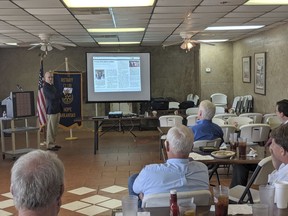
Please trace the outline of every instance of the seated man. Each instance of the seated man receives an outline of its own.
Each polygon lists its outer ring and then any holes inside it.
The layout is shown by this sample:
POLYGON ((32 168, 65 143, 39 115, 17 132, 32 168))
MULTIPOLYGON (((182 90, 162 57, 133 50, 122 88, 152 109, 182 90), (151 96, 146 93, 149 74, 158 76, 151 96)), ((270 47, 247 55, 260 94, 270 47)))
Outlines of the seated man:
POLYGON ((285 124, 281 126, 272 131, 271 135, 272 141, 272 143, 269 148, 271 155, 273 164, 275 168, 275 171, 274 171, 269 175, 268 180, 269 184, 273 185, 276 181, 288 181, 288 124, 285 124))
MULTIPOLYGON (((209 180, 207 166, 200 162, 194 161, 189 161, 188 157, 193 144, 193 134, 189 128, 183 125, 181 125, 170 128, 167 134, 167 138, 164 144, 165 144, 168 160, 163 164, 153 164, 145 166, 139 174, 134 174, 129 178, 128 183, 129 194, 134 195, 138 195, 140 199, 141 199, 146 195, 150 194, 165 193, 169 193, 170 189, 175 189, 180 192, 185 191, 202 190, 209 189, 209 180)), ((139 207, 141 206, 141 200, 140 200, 139 207)))
POLYGON ((194 134, 194 141, 203 140, 212 140, 217 138, 221 138, 223 142, 223 132, 220 126, 212 122, 212 118, 213 118, 215 114, 216 108, 214 104, 208 100, 202 100, 199 106, 198 115, 198 120, 196 124, 197 125, 190 126, 194 134))
MULTIPOLYGON (((248 179, 249 175, 249 171, 253 171, 256 169, 257 165, 251 164, 246 164, 240 165, 242 164, 236 164, 238 165, 233 165, 233 169, 232 178, 230 185, 230 189, 231 188, 237 185, 241 185, 246 186, 248 179)), ((276 113, 279 119, 285 124, 288 122, 288 99, 284 99, 279 101, 276 104, 276 113)), ((277 158, 274 158, 274 163, 276 170, 280 164, 280 161, 276 162, 277 158)), ((271 145, 272 141, 271 137, 265 145, 267 147, 271 145)))
POLYGON ((61 198, 64 191, 64 166, 56 154, 48 151, 36 150, 28 153, 20 157, 14 164, 11 171, 11 184, 10 189, 13 196, 15 206, 18 211, 18 216, 41 216, 45 215, 54 216, 58 215, 61 204, 61 198))

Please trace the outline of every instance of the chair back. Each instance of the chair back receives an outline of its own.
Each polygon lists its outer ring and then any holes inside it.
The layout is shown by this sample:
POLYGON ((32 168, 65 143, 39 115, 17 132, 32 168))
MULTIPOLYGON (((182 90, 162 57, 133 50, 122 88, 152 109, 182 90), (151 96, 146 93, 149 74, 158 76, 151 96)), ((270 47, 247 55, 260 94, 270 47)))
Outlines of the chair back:
POLYGON ((198 113, 199 108, 197 107, 190 107, 192 108, 187 108, 186 111, 186 115, 197 115, 198 113))
POLYGON ((183 118, 182 116, 174 115, 164 115, 159 117, 160 127, 172 127, 178 124, 182 124, 183 118))
POLYGON ((225 108, 224 107, 216 106, 215 114, 224 114, 225 112, 225 108))
POLYGON ((220 93, 215 93, 211 95, 211 99, 212 103, 216 104, 214 105, 217 106, 227 107, 227 95, 220 93))
POLYGON ((210 140, 202 140, 194 141, 193 145, 192 150, 194 149, 198 149, 203 146, 207 146, 219 148, 222 140, 221 138, 216 138, 218 139, 210 140))
POLYGON ((224 124, 226 123, 223 119, 219 118, 214 118, 216 117, 212 118, 212 122, 220 126, 226 125, 224 124))
POLYGON ((228 125, 233 125, 237 127, 238 128, 239 128, 243 125, 245 125, 253 123, 253 120, 251 118, 247 117, 242 117, 236 116, 238 117, 229 117, 227 120, 228 125))
POLYGON ((223 139, 225 143, 229 143, 230 141, 229 142, 230 135, 231 133, 235 133, 236 129, 236 127, 232 125, 222 125, 220 126, 223 132, 223 139))
POLYGON ((198 106, 199 104, 199 99, 200 99, 198 95, 194 95, 193 100, 195 106, 198 106))
POLYGON ((249 125, 244 125, 240 127, 240 137, 245 138, 247 138, 247 144, 249 145, 256 143, 263 143, 267 141, 269 137, 269 134, 271 130, 270 126, 267 124, 247 124, 249 125))
MULTIPOLYGON (((194 203, 198 206, 208 206, 211 201, 211 192, 208 190, 197 190, 197 191, 177 192, 177 203, 179 204, 184 203, 191 202, 191 198, 194 197, 194 203)), ((170 205, 170 193, 160 193, 158 194, 153 194, 145 195, 142 201, 142 208, 149 207, 169 207, 170 205)))
POLYGON ((191 126, 195 125, 198 119, 198 115, 197 114, 195 115, 190 115, 186 118, 187 120, 187 126, 191 126))
POLYGON ((262 167, 255 179, 253 183, 253 184, 258 185, 264 185, 268 183, 268 176, 271 172, 275 170, 275 169, 273 165, 271 156, 270 156, 261 160, 258 164, 258 166, 262 167))
POLYGON ((185 100, 189 101, 193 101, 193 94, 192 93, 187 95, 187 99, 185 100))
POLYGON ((215 113, 214 118, 219 118, 225 120, 223 121, 228 121, 226 120, 230 117, 236 117, 238 116, 234 113, 224 113, 222 114, 216 114, 215 113))
POLYGON ((243 113, 238 116, 240 117, 248 117, 252 119, 253 121, 253 123, 262 123, 263 114, 259 113, 243 113))
POLYGON ((273 117, 277 117, 277 114, 275 113, 267 113, 269 114, 264 114, 262 119, 262 123, 267 124, 267 122, 268 118, 273 117))
POLYGON ((168 107, 170 109, 179 109, 179 107, 180 103, 178 102, 169 102, 168 107))
POLYGON ((233 201, 233 202, 242 203, 251 202, 249 203, 254 203, 255 200, 259 201, 259 191, 254 191, 256 190, 250 187, 253 185, 264 185, 268 183, 268 176, 274 169, 271 156, 270 156, 261 160, 258 164, 252 175, 249 180, 246 186, 238 185, 230 189, 229 194, 229 199, 233 201))
POLYGON ((270 126, 272 130, 280 126, 282 123, 279 118, 278 116, 271 116, 273 117, 269 117, 267 120, 267 124, 270 125, 270 126))

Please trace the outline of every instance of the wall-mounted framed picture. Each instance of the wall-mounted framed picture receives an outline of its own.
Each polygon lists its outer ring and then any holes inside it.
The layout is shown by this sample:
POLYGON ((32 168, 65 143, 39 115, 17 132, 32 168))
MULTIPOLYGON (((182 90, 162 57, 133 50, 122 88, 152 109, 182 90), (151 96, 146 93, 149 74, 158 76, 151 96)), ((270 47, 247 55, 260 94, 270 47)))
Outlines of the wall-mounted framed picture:
POLYGON ((251 57, 249 56, 245 57, 243 57, 242 60, 242 81, 245 83, 250 83, 251 81, 251 57))
POLYGON ((254 84, 254 89, 255 93, 265 95, 266 93, 266 53, 264 52, 262 53, 255 53, 255 67, 254 71, 255 75, 254 84))

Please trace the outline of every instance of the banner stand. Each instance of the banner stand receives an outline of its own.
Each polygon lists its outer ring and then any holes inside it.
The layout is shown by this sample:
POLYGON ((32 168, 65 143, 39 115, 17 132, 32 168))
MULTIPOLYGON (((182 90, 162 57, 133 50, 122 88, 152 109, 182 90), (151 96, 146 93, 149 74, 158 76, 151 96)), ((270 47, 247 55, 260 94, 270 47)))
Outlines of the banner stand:
MULTIPOLYGON (((77 140, 78 138, 79 137, 75 137, 73 136, 73 132, 72 128, 69 129, 70 135, 70 136, 65 138, 65 140, 77 140)), ((66 72, 69 72, 68 58, 66 56, 65 58, 65 66, 66 72)), ((55 68, 54 72, 56 70, 55 68)))

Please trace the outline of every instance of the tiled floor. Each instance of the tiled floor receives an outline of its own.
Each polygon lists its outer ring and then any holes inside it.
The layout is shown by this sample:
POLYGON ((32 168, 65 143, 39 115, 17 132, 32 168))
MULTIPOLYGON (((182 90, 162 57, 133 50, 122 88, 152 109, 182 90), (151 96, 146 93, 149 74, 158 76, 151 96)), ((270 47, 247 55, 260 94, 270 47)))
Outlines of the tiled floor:
MULTIPOLYGON (((133 132, 137 135, 135 141, 130 133, 110 132, 101 136, 99 150, 95 156, 93 153, 93 132, 86 130, 73 130, 73 136, 78 137, 77 140, 68 141, 65 138, 69 137, 69 131, 61 131, 57 139, 62 148, 57 153, 64 163, 66 169, 65 178, 65 191, 62 200, 62 207, 59 216, 70 216, 89 215, 106 216, 111 215, 112 209, 121 207, 121 196, 128 194, 127 183, 128 176, 141 170, 144 165, 152 163, 160 163, 159 156, 159 137, 157 131, 137 131, 133 132)), ((13 164, 12 158, 7 156, 5 160, 0 159, 0 216, 15 215, 16 213, 9 191, 10 183, 10 170, 13 164)), ((225 184, 229 184, 230 179, 225 175, 221 175, 221 183, 225 184)), ((16 142, 21 143, 24 139, 24 135, 17 135, 16 142)), ((30 138, 33 147, 33 140, 35 140, 33 134, 30 138)), ((12 139, 7 137, 7 144, 12 139)), ((9 143, 5 149, 10 148, 9 143)), ((212 183, 215 182, 213 178, 212 183)))

